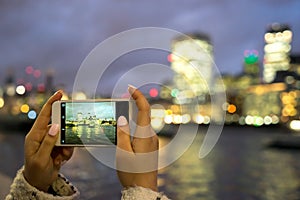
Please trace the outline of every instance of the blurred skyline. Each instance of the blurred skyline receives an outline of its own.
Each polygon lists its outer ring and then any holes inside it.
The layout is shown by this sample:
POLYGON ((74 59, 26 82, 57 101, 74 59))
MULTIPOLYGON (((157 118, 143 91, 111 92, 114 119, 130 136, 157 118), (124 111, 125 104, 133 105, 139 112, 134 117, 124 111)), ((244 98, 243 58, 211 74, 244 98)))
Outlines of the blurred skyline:
MULTIPOLYGON (((23 70, 29 65, 44 71, 52 67, 55 72, 55 85, 61 84, 66 85, 69 90, 72 86, 77 71, 84 59, 93 48, 101 42, 113 35, 129 29, 148 26, 168 28, 184 33, 191 33, 198 32, 208 34, 213 44, 215 61, 221 73, 237 74, 242 72, 244 49, 257 49, 261 60, 263 59, 264 34, 267 26, 274 22, 290 24, 293 33, 292 54, 300 54, 300 11, 300 1, 294 0, 283 1, 279 0, 271 0, 233 1, 228 0, 218 1, 214 0, 198 1, 194 0, 184 1, 173 0, 155 1, 138 0, 133 1, 125 0, 121 1, 117 0, 85 1, 76 0, 71 2, 35 1, 20 2, 16 1, 0 1, 0 23, 1 27, 0 34, 0 68, 2 72, 0 76, 0 84, 4 83, 5 72, 7 68, 13 68, 15 72, 23 70)), ((153 62, 169 65, 166 53, 146 51, 145 54, 139 53, 122 58, 113 63, 114 67, 108 71, 108 79, 103 81, 103 87, 109 90, 122 74, 139 64, 153 62)), ((157 76, 156 79, 170 79, 170 74, 157 76)))

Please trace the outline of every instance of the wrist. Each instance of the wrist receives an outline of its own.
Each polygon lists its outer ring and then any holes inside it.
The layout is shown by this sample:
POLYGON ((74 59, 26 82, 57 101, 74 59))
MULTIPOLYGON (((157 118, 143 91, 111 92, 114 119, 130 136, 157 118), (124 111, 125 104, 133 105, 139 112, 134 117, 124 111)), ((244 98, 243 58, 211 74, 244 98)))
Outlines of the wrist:
POLYGON ((142 178, 142 180, 140 179, 136 182, 138 183, 133 186, 139 186, 144 188, 148 188, 156 192, 158 191, 157 180, 157 178, 155 177, 149 177, 145 178, 142 178))
POLYGON ((29 179, 30 175, 29 177, 28 172, 27 174, 25 169, 26 169, 25 167, 24 170, 22 172, 23 176, 27 183, 41 191, 45 192, 46 194, 48 191, 50 186, 52 185, 48 184, 50 185, 46 185, 42 186, 42 184, 36 184, 30 177, 29 179))
POLYGON ((145 183, 146 184, 139 184, 141 185, 138 184, 133 187, 141 187, 149 189, 155 192, 158 192, 158 188, 157 185, 150 184, 148 183, 149 184, 145 183))

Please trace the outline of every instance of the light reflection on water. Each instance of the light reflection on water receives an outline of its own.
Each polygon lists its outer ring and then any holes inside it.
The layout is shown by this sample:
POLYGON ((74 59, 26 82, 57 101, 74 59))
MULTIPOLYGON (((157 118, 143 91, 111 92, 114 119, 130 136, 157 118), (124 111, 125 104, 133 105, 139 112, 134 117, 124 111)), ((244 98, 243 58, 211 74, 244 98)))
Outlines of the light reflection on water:
MULTIPOLYGON (((204 134, 198 134, 193 144, 183 155, 180 159, 159 172, 160 191, 164 191, 170 198, 177 200, 246 200, 288 200, 300 199, 300 151, 294 150, 281 150, 264 148, 264 144, 282 134, 283 130, 272 129, 250 128, 225 127, 217 144, 209 155, 203 159, 198 159, 199 148, 203 140, 204 134)), ((120 196, 121 187, 115 170, 107 167, 97 160, 84 148, 75 148, 74 156, 62 168, 62 173, 71 180, 72 183, 78 187, 81 192, 81 199, 97 200, 102 199, 119 200, 120 196)), ((18 134, 4 133, 0 142, 0 157, 5 157, 5 162, 0 162, 0 173, 8 176, 14 178, 16 170, 23 164, 23 150, 24 135, 18 134)), ((171 139, 161 137, 160 140, 161 145, 168 143, 171 139)))
POLYGON ((115 144, 115 140, 116 140, 115 136, 116 128, 115 126, 98 126, 100 125, 92 127, 86 126, 84 126, 66 127, 65 141, 67 145, 68 144, 115 144))
MULTIPOLYGON (((206 200, 223 199, 300 199, 300 152, 296 151, 265 148, 266 143, 276 136, 276 133, 272 133, 265 129, 259 129, 260 133, 256 133, 258 129, 244 129, 238 128, 234 129, 225 128, 218 143, 210 154, 205 159, 199 159, 198 156, 200 146, 203 140, 204 134, 199 134, 191 147, 183 156, 170 166, 160 171, 160 176, 163 184, 161 188, 174 199, 204 199, 206 200)), ((162 145, 170 141, 168 138, 161 138, 162 145)))

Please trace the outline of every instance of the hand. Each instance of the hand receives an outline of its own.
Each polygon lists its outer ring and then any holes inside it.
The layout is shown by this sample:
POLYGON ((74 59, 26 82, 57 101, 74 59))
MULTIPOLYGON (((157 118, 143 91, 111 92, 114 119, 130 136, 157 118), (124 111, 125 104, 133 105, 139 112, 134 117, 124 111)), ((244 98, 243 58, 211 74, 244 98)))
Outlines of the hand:
POLYGON ((25 139, 25 166, 23 174, 28 183, 42 191, 47 192, 49 187, 58 177, 58 173, 63 162, 70 159, 73 153, 73 148, 54 147, 58 137, 59 125, 55 124, 51 125, 47 125, 50 121, 51 115, 52 103, 56 101, 61 99, 62 95, 62 91, 57 91, 54 95, 50 97, 41 110, 41 111, 33 126, 27 135, 25 139))
POLYGON ((129 126, 127 121, 124 116, 119 117, 117 124, 118 126, 117 131, 117 135, 118 139, 117 142, 116 161, 118 176, 121 183, 124 187, 130 187, 139 186, 157 191, 157 179, 158 157, 158 138, 152 129, 150 123, 150 108, 149 104, 143 94, 138 90, 130 86, 129 91, 132 97, 135 101, 138 109, 137 120, 137 127, 132 142, 131 140, 129 126))

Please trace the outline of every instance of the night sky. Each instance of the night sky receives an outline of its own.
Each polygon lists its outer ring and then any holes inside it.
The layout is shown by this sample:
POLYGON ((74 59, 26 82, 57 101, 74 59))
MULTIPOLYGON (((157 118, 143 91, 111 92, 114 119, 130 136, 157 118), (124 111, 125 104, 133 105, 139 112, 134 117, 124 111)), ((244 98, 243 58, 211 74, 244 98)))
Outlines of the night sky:
MULTIPOLYGON (((105 0, 93 1, 89 0, 57 1, 8 1, 0 1, 0 68, 2 72, 0 76, 0 82, 2 86, 8 69, 13 69, 17 77, 24 77, 23 73, 26 66, 30 65, 45 72, 48 68, 53 68, 55 72, 55 84, 64 84, 68 90, 72 87, 76 73, 83 60, 96 45, 113 35, 129 29, 141 27, 158 27, 169 28, 184 33, 190 33, 201 32, 209 35, 214 46, 214 55, 216 64, 222 73, 237 74, 242 72, 243 52, 247 49, 257 49, 262 60, 264 40, 263 36, 267 26, 272 22, 288 23, 293 31, 292 54, 300 54, 300 0, 224 0, 220 1, 214 0, 190 0, 186 1, 172 0, 155 1, 141 0, 105 0)), ((167 53, 144 51, 122 58, 114 63, 112 68, 108 70, 106 78, 101 84, 102 90, 111 90, 112 86, 124 72, 139 64, 151 62, 169 65, 166 58, 167 53)), ((170 74, 160 74, 153 79, 170 79, 170 74)), ((132 78, 139 78, 133 74, 132 78)))

